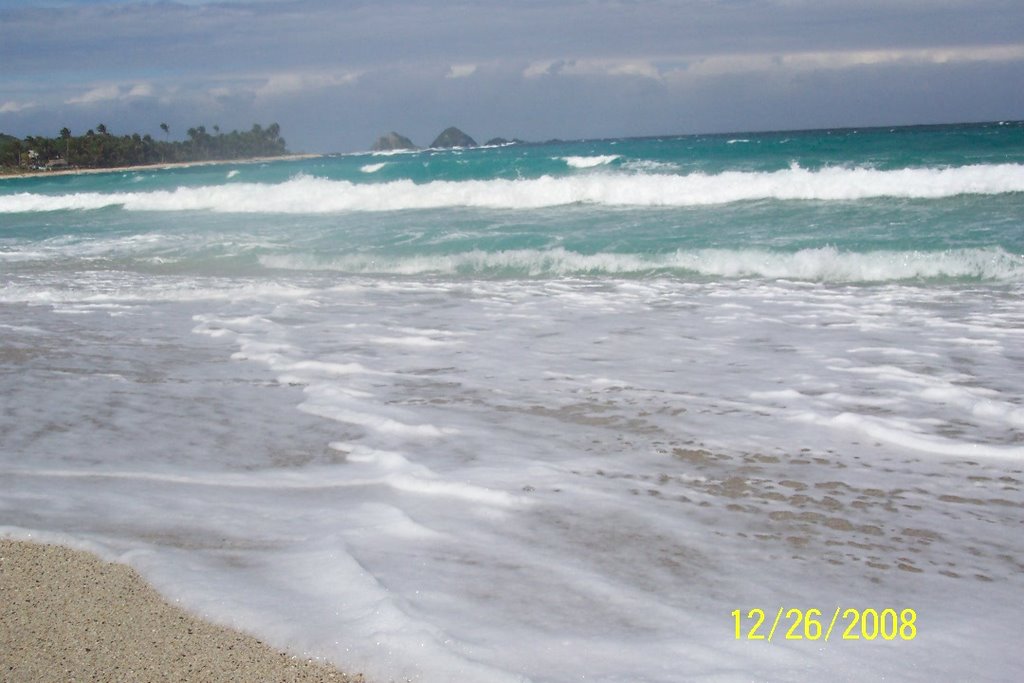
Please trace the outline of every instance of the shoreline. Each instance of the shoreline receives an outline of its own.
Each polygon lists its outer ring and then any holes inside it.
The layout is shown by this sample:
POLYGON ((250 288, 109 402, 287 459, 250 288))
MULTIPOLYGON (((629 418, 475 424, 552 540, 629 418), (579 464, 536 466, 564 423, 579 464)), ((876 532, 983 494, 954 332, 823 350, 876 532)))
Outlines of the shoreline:
POLYGON ((240 159, 206 160, 187 162, 174 162, 102 168, 77 168, 54 170, 38 170, 8 174, 0 173, 0 180, 77 175, 99 174, 106 173, 120 173, 138 171, 169 170, 179 168, 236 164, 249 164, 264 163, 276 161, 293 161, 318 158, 325 155, 310 153, 298 153, 275 156, 263 157, 249 157, 240 159))
POLYGON ((194 681, 208 683, 266 680, 301 683, 366 683, 362 675, 347 675, 327 664, 276 650, 254 637, 201 619, 167 602, 128 565, 107 562, 91 554, 63 546, 0 538, 0 677, 9 682, 92 680, 194 681))

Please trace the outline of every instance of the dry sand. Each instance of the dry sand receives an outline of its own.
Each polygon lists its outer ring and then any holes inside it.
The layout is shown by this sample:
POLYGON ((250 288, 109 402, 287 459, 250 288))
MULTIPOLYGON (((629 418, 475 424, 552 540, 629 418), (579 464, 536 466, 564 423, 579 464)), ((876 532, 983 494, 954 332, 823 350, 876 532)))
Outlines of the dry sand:
POLYGON ((165 602, 135 571, 125 565, 106 563, 91 555, 61 547, 0 539, 0 680, 10 683, 107 681, 128 682, 184 681, 191 682, 293 682, 322 681, 362 683, 362 676, 348 676, 322 664, 275 651, 253 637, 206 623, 165 602))

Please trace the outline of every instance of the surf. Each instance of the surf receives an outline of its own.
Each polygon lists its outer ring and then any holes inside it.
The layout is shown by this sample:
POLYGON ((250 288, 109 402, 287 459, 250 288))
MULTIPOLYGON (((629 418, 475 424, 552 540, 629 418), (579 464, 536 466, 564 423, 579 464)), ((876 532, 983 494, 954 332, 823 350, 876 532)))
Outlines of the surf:
POLYGON ((994 195, 1024 192, 1024 164, 992 164, 884 170, 862 167, 829 167, 811 171, 796 164, 778 171, 725 171, 720 173, 658 174, 605 171, 585 174, 516 179, 434 180, 419 183, 406 179, 375 183, 340 180, 301 174, 279 183, 234 183, 141 192, 86 192, 55 194, 28 192, 0 195, 0 213, 29 213, 72 210, 85 211, 118 206, 127 211, 200 211, 230 213, 270 213, 307 214, 353 212, 378 212, 465 207, 501 209, 535 209, 579 204, 612 207, 679 207, 708 206, 764 200, 791 201, 846 202, 877 198, 940 199, 966 195, 994 195))
POLYGON ((583 276, 644 277, 652 276, 752 278, 834 283, 878 283, 907 281, 964 280, 1004 282, 1024 282, 1024 256, 1014 255, 1000 248, 962 249, 933 252, 917 251, 881 251, 858 253, 824 247, 785 252, 756 249, 682 249, 663 254, 623 253, 582 253, 561 248, 485 251, 477 249, 451 254, 423 254, 404 257, 376 255, 370 256, 349 255, 326 258, 312 254, 277 254, 260 256, 261 265, 271 269, 345 272, 355 274, 398 275, 467 275, 493 277, 575 277, 583 276))

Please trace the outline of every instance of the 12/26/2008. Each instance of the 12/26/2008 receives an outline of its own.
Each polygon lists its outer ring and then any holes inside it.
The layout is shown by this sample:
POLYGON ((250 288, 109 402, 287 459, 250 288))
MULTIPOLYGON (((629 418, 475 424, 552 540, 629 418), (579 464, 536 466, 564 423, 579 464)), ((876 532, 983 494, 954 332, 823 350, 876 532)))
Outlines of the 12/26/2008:
POLYGON ((822 620, 823 612, 815 608, 806 609, 779 607, 771 621, 763 609, 753 608, 744 613, 738 609, 731 611, 734 622, 735 639, 771 641, 780 636, 786 640, 829 640, 838 625, 840 630, 834 633, 842 640, 913 640, 917 637, 916 610, 909 608, 860 609, 837 606, 828 621, 822 620), (744 632, 744 621, 747 627, 744 632))

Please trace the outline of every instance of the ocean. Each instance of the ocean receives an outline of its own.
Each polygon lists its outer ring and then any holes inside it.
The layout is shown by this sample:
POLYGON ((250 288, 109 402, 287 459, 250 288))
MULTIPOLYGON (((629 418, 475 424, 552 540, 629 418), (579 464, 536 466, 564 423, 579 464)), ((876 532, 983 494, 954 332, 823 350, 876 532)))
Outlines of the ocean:
POLYGON ((132 565, 166 597, 208 618, 252 632, 269 643, 384 681, 461 681, 1010 680, 1017 672, 1024 563, 1024 123, 1005 123, 574 141, 0 180, 0 534, 82 547, 132 565))

